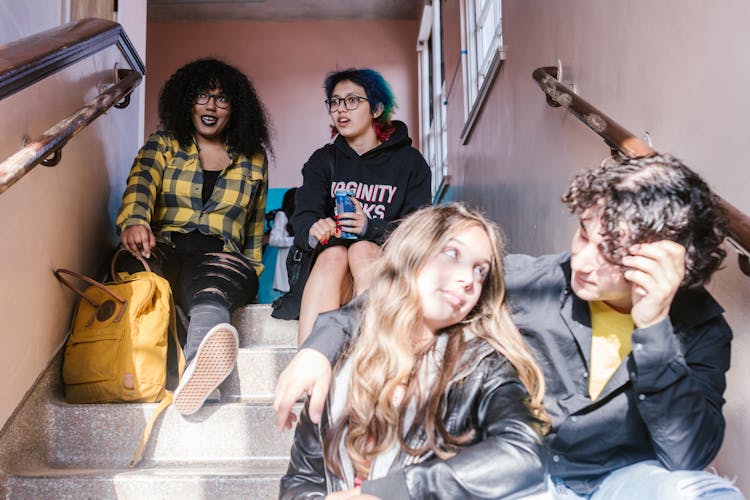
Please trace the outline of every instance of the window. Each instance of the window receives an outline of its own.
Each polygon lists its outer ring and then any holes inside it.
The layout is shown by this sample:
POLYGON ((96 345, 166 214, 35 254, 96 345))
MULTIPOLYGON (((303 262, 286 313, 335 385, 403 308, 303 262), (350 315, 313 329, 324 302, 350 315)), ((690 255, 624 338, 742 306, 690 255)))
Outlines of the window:
POLYGON ((444 101, 445 101, 445 78, 443 62, 441 17, 439 0, 431 3, 426 2, 423 9, 417 46, 419 61, 420 144, 424 155, 432 171, 432 192, 433 196, 439 192, 447 172, 447 131, 444 101))
POLYGON ((461 135, 463 143, 467 142, 473 124, 476 119, 493 80, 500 68, 504 59, 504 53, 502 49, 502 31, 501 0, 461 0, 461 7, 462 27, 464 27, 462 45, 466 55, 463 66, 465 125, 461 135))

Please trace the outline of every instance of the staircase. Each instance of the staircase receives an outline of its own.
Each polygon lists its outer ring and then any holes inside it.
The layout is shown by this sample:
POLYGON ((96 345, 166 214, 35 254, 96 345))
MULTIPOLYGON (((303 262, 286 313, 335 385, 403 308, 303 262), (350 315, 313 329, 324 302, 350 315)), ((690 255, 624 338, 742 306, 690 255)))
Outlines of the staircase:
POLYGON ((134 469, 127 468, 144 427, 157 404, 122 404, 74 405, 65 403, 60 379, 61 357, 52 363, 27 399, 10 420, 0 436, 0 498, 17 499, 255 499, 278 498, 278 479, 285 472, 293 433, 276 431, 271 405, 276 378, 296 351, 296 322, 272 319, 269 305, 250 305, 234 313, 233 322, 240 334, 240 349, 237 368, 221 386, 221 402, 207 404, 194 415, 184 417, 169 407, 156 423, 141 463, 134 469))

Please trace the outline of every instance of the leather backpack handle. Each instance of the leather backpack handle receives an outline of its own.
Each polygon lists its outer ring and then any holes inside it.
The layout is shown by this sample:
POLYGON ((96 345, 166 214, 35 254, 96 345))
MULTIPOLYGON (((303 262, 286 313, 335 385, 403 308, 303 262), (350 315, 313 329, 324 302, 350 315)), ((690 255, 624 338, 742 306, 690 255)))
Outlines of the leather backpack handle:
MULTIPOLYGON (((117 281, 115 267, 116 262, 119 256, 123 253, 128 253, 130 252, 121 245, 120 245, 112 259, 110 272, 113 280, 117 281)), ((139 260, 144 267, 147 272, 151 272, 152 271, 149 265, 145 259, 141 255, 136 255, 135 258, 139 260)))
POLYGON ((71 270, 63 268, 53 271, 57 279, 64 285, 78 295, 96 310, 85 326, 92 326, 95 315, 102 306, 87 294, 70 283, 62 274, 70 275, 77 279, 85 282, 105 292, 121 305, 120 311, 115 319, 115 322, 121 320, 127 305, 127 300, 115 293, 105 285, 93 279, 71 270))

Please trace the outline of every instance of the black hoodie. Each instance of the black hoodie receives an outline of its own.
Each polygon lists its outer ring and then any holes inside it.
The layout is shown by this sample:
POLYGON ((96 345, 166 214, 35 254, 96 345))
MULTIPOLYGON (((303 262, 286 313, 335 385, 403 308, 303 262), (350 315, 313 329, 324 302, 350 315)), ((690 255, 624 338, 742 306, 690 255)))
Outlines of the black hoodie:
POLYGON ((354 189, 354 195, 362 204, 368 219, 366 231, 360 239, 381 243, 398 220, 421 207, 429 204, 431 196, 431 172, 422 155, 412 146, 406 125, 399 121, 393 121, 395 131, 389 139, 360 156, 349 146, 344 137, 338 135, 333 143, 315 151, 302 169, 303 184, 296 193, 296 206, 292 221, 295 234, 295 245, 302 249, 309 249, 309 229, 320 218, 334 217, 334 192, 338 189, 354 189), (331 159, 333 159, 333 175, 331 171, 331 159))

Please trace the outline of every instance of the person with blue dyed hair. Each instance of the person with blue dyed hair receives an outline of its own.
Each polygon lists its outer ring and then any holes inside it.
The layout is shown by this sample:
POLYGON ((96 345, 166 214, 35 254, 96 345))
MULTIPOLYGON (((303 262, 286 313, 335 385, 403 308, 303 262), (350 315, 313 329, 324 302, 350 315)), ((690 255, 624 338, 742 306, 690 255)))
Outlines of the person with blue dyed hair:
POLYGON ((324 83, 326 108, 332 120, 333 143, 316 150, 302 169, 303 183, 296 194, 296 208, 292 221, 296 246, 303 250, 315 252, 316 258, 301 300, 298 339, 300 344, 308 337, 318 313, 336 309, 353 295, 359 294, 368 287, 372 276, 371 265, 381 254, 380 247, 386 235, 400 219, 431 202, 431 172, 423 157, 412 145, 406 124, 390 119, 396 106, 391 87, 376 70, 352 68, 328 74, 324 83), (347 191, 355 208, 354 212, 335 214, 335 191, 347 191), (349 239, 342 237, 342 231, 355 237, 349 239))
MULTIPOLYGON (((341 82, 347 80, 361 87, 373 108, 380 109, 379 114, 373 113, 373 127, 379 142, 384 142, 396 131, 396 125, 391 123, 391 118, 396 106, 395 98, 389 84, 377 71, 365 67, 365 69, 350 69, 329 74, 324 83, 327 102, 330 112, 330 106, 328 102, 333 96, 335 87, 341 82)), ((341 132, 335 124, 331 126, 333 136, 341 132)))

